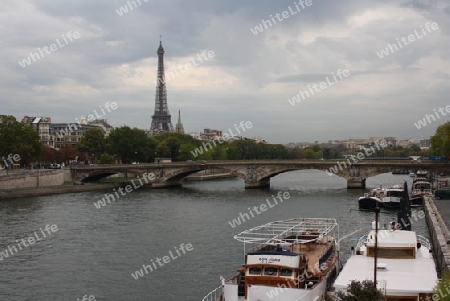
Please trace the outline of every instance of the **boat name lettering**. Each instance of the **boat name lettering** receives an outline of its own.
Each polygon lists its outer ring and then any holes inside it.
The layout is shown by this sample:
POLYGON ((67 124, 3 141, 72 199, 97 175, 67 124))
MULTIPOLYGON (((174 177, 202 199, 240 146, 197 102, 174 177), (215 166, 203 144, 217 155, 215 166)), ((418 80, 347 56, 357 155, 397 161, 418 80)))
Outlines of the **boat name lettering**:
POLYGON ((268 263, 279 262, 277 263, 281 262, 281 259, 277 258, 270 258, 264 257, 260 257, 258 260, 262 263, 268 263))

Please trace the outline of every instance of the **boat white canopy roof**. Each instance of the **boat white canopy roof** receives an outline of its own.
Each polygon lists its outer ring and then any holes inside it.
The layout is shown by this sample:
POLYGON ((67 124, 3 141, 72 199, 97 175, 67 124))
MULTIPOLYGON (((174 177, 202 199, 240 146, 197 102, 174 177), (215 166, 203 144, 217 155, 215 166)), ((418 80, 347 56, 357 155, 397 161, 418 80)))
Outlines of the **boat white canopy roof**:
MULTIPOLYGON (((384 268, 377 271, 378 289, 385 289, 387 295, 400 296, 416 295, 420 292, 425 293, 429 293, 433 292, 438 280, 434 262, 432 258, 424 258, 420 257, 415 259, 394 259, 378 258, 378 266, 384 268)), ((374 258, 362 255, 353 255, 347 262, 334 283, 334 287, 338 290, 345 290, 352 280, 362 281, 365 280, 373 280, 374 272, 374 258)))
MULTIPOLYGON (((378 247, 412 247, 416 248, 417 244, 417 239, 415 231, 397 230, 378 230, 378 247)), ((375 246, 375 231, 373 230, 369 233, 367 245, 370 246, 375 246)))
POLYGON ((306 243, 319 240, 333 230, 338 225, 336 219, 320 218, 296 218, 285 220, 272 222, 246 230, 234 236, 236 240, 246 243, 255 243, 269 245, 290 245, 296 243, 306 243), (296 236, 302 233, 306 233, 309 232, 315 237, 306 239, 296 238, 286 240, 284 239, 290 236, 296 236))

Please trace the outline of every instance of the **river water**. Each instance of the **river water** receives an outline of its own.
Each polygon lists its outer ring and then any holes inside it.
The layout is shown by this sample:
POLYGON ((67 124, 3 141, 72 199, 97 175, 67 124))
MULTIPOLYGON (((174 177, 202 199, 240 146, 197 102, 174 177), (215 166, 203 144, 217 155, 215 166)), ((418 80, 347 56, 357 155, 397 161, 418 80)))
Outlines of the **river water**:
MULTIPOLYGON (((220 284, 219 277, 230 277, 243 262, 243 244, 233 239, 234 235, 246 229, 272 221, 298 217, 330 217, 339 220, 340 237, 359 229, 363 229, 341 242, 343 264, 348 256, 356 238, 367 233, 375 214, 357 210, 357 198, 363 194, 364 190, 347 190, 345 179, 314 170, 287 172, 271 179, 271 189, 245 190, 243 180, 235 178, 200 182, 185 182, 182 188, 153 190, 146 188, 139 188, 98 209, 92 203, 103 198, 106 191, 99 191, 8 200, 0 201, 0 256, 3 251, 3 258, 0 262, 0 300, 17 301, 82 300, 84 295, 94 300, 185 300, 200 301, 203 296, 220 284), (245 213, 249 213, 249 208, 267 203, 266 199, 270 200, 272 207, 232 228, 229 222, 245 213), (275 205, 272 197, 279 192, 288 192, 290 197, 275 205), (147 265, 147 272, 139 276, 134 273, 147 265), (56 225, 57 231, 52 232, 46 225, 56 225)), ((368 189, 381 185, 390 186, 412 180, 406 175, 383 174, 367 179, 368 189)), ((428 237, 425 220, 414 221, 413 230, 428 237)), ((381 213, 381 224, 390 221, 394 213, 381 213)))

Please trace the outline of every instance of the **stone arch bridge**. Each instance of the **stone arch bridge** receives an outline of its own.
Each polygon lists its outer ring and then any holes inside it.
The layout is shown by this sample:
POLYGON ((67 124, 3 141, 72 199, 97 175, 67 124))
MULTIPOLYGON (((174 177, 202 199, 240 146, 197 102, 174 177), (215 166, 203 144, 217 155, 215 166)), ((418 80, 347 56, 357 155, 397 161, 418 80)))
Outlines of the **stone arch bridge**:
POLYGON ((395 170, 407 170, 416 171, 420 169, 432 172, 450 174, 450 164, 445 162, 437 162, 431 161, 423 163, 416 163, 408 161, 397 161, 365 160, 351 164, 346 160, 246 160, 230 161, 209 161, 205 163, 194 162, 157 163, 129 165, 101 165, 75 166, 71 167, 72 180, 77 181, 96 181, 108 176, 119 173, 131 173, 142 178, 146 176, 150 184, 155 188, 181 185, 182 179, 193 173, 208 169, 222 170, 245 180, 245 188, 257 188, 270 186, 270 178, 284 172, 298 170, 313 169, 325 171, 330 175, 334 174, 347 179, 347 188, 365 188, 365 182, 367 178, 383 173, 391 172, 395 170))

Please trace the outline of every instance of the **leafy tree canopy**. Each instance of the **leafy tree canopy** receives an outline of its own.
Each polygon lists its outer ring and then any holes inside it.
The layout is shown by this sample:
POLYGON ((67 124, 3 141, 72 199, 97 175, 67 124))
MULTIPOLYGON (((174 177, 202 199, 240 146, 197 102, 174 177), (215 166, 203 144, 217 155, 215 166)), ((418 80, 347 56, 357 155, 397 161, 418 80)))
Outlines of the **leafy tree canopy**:
POLYGON ((450 295, 446 293, 449 290, 450 286, 450 272, 446 270, 442 274, 441 279, 435 289, 435 295, 438 295, 439 299, 436 300, 443 301, 450 301, 450 295), (444 292, 446 296, 442 297, 440 293, 440 292, 444 292))
POLYGON ((10 115, 0 115, 0 156, 6 156, 10 154, 19 154, 22 162, 27 162, 30 158, 39 154, 41 150, 41 144, 39 136, 36 130, 27 125, 23 124, 16 120, 16 118, 10 115))
POLYGON ((373 281, 369 280, 365 280, 361 282, 359 281, 353 281, 349 284, 345 293, 339 292, 336 294, 337 300, 346 301, 384 301, 385 298, 381 291, 375 289, 373 281))
POLYGON ((446 123, 439 126, 436 131, 434 135, 430 137, 431 147, 432 153, 436 155, 445 155, 450 154, 450 122, 446 122, 446 123))
POLYGON ((114 157, 110 155, 106 154, 102 154, 100 158, 100 164, 113 164, 114 162, 114 157))
POLYGON ((86 131, 77 146, 78 151, 86 152, 90 154, 95 154, 93 155, 97 156, 101 154, 105 151, 106 145, 106 140, 101 130, 97 129, 93 128, 95 129, 90 129, 86 131))
POLYGON ((156 149, 156 142, 153 138, 148 137, 144 130, 123 126, 114 129, 108 137, 108 144, 111 149, 111 152, 120 158, 123 163, 130 163, 134 161, 145 162, 150 162, 154 160, 156 149))

